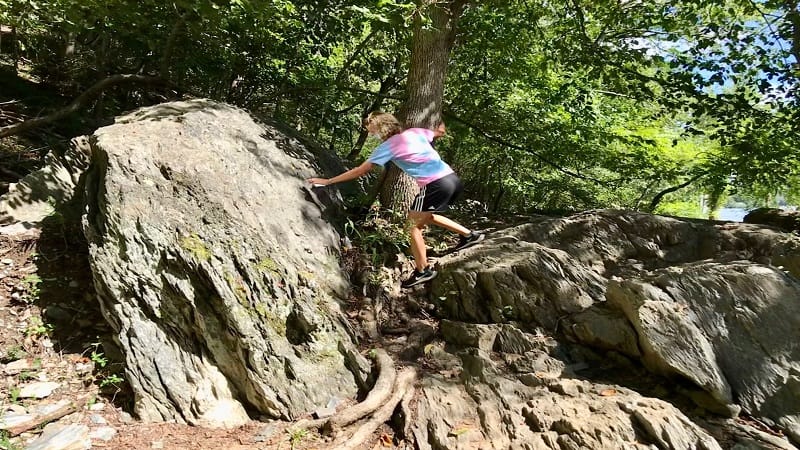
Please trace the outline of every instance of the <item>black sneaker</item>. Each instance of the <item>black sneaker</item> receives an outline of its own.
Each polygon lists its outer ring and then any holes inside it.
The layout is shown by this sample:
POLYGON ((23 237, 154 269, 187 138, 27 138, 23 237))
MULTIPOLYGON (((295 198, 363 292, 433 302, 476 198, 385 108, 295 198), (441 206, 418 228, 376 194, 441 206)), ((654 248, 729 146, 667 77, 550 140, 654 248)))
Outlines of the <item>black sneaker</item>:
POLYGON ((472 231, 469 235, 465 236, 461 236, 459 242, 453 250, 454 251, 458 251, 472 246, 480 242, 485 239, 485 234, 472 231))
POLYGON ((436 277, 438 273, 434 270, 429 267, 420 272, 415 270, 408 279, 402 282, 401 285, 402 288, 409 288, 416 285, 429 281, 436 277))

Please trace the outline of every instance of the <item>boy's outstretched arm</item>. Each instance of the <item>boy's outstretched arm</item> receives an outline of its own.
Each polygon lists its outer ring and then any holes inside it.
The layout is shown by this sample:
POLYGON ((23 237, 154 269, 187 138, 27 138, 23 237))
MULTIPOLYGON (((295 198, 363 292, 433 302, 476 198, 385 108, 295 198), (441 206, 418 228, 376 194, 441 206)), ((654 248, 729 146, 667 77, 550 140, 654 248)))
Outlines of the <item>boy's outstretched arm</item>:
POLYGON ((370 172, 374 165, 374 164, 368 161, 366 161, 360 165, 330 179, 313 177, 306 180, 311 184, 328 185, 351 180, 358 178, 370 172))

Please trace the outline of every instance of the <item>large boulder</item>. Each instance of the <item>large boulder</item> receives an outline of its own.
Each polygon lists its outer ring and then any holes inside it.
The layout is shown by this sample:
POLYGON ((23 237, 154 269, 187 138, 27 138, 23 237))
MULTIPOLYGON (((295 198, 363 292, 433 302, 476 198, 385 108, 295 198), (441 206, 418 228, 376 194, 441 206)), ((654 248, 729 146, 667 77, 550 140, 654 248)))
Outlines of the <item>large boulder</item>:
POLYGON ((774 267, 738 262, 724 264, 704 262, 656 271, 637 279, 611 281, 607 295, 609 308, 621 310, 637 332, 642 361, 655 372, 670 375, 680 375, 701 387, 722 404, 737 404, 751 415, 767 419, 783 428, 796 440, 800 441, 800 282, 774 267))
POLYGON ((64 152, 51 152, 44 159, 44 164, 42 168, 29 174, 17 183, 11 184, 7 193, 0 197, 0 234, 17 235, 32 233, 36 234, 46 218, 58 214, 64 215, 65 220, 77 222, 83 209, 82 193, 79 188, 82 184, 82 177, 90 162, 90 155, 85 137, 74 139, 64 152))
POLYGON ((510 324, 471 324, 443 321, 442 333, 448 350, 434 345, 431 351, 429 374, 420 382, 415 420, 411 429, 419 449, 522 449, 553 450, 587 448, 608 449, 722 449, 717 440, 675 407, 664 401, 645 396, 621 386, 578 379, 571 372, 569 360, 563 356, 553 340, 541 335, 528 335, 510 324))
MULTIPOLYGON (((693 395, 698 403, 714 411, 732 415, 743 407, 748 413, 779 426, 800 443, 799 413, 800 335, 800 237, 753 225, 684 220, 627 211, 591 211, 562 218, 533 217, 529 223, 491 234, 484 244, 438 260, 440 274, 432 283, 429 297, 444 318, 460 321, 487 324, 512 321, 533 332, 544 332, 595 348, 636 358, 654 373, 691 382, 705 395, 693 395)), ((492 335, 481 332, 482 343, 492 335)))
POLYGON ((795 232, 800 232, 800 211, 789 211, 776 208, 758 208, 748 213, 743 220, 746 223, 760 224, 773 226, 786 231, 795 232))
POLYGON ((92 165, 86 176, 86 212, 83 223, 88 242, 95 285, 104 314, 114 329, 125 358, 126 374, 135 394, 135 414, 148 421, 168 420, 211 426, 236 426, 248 420, 247 410, 268 417, 291 419, 328 403, 334 397, 354 396, 358 384, 351 365, 354 344, 339 305, 349 286, 338 265, 339 236, 322 216, 324 205, 304 185, 304 179, 320 171, 306 147, 269 126, 257 123, 242 110, 202 99, 148 107, 117 119, 116 124, 99 129, 90 138, 92 165))

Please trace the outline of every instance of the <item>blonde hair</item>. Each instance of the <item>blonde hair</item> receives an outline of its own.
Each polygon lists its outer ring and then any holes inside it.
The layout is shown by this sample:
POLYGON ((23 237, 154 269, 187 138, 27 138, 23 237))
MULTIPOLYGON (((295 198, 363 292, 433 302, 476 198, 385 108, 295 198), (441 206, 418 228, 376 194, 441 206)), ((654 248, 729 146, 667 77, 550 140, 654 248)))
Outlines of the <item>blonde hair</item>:
POLYGON ((374 124, 377 126, 377 130, 380 135, 382 140, 385 140, 403 131, 403 127, 397 118, 391 114, 377 111, 371 113, 365 118, 363 123, 364 127, 374 124))

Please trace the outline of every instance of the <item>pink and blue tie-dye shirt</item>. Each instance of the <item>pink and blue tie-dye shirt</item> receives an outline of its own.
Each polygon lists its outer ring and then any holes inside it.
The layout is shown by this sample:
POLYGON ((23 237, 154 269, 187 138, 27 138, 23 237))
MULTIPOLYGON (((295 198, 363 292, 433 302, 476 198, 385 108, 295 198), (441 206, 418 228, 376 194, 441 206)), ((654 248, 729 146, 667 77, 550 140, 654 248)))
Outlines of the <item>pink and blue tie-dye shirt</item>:
POLYGON ((419 186, 424 186, 454 172, 452 168, 442 160, 431 144, 435 135, 432 130, 421 128, 411 128, 393 136, 381 143, 372 153, 367 161, 384 166, 390 160, 410 176, 416 180, 419 186))

